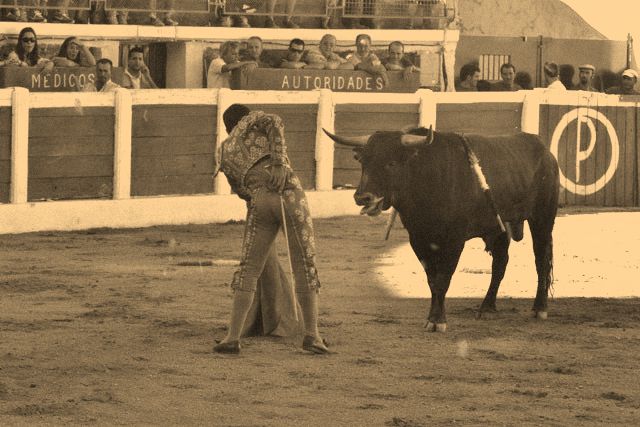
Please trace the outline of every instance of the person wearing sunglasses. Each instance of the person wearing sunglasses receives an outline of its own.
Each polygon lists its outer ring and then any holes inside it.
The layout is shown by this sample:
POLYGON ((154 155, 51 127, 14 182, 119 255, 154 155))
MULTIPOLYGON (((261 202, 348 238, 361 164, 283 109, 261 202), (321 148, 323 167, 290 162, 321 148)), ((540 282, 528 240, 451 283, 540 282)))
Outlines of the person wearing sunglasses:
POLYGON ((23 67, 37 67, 41 69, 41 71, 48 72, 52 70, 54 65, 53 62, 46 58, 40 56, 36 34, 32 27, 25 27, 19 32, 18 41, 13 52, 10 53, 8 57, 9 65, 15 65, 23 67))
POLYGON ((85 67, 92 67, 96 65, 96 61, 93 55, 85 44, 84 44, 76 37, 71 36, 65 39, 60 48, 57 56, 53 58, 54 65, 58 67, 76 67, 80 66, 85 67))
POLYGON ((290 41, 286 56, 281 62, 279 68, 294 69, 300 69, 304 68, 307 64, 302 61, 305 51, 305 42, 299 38, 295 38, 290 41))

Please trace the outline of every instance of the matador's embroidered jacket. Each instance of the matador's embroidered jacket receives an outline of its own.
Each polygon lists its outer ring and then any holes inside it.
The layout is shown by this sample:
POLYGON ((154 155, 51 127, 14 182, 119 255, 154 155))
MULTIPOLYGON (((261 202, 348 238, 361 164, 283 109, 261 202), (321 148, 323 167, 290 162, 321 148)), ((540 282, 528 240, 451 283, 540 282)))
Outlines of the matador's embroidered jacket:
POLYGON ((227 178, 234 192, 244 199, 250 198, 250 189, 246 188, 245 178, 249 170, 257 163, 266 157, 270 157, 269 165, 285 165, 290 167, 290 163, 287 155, 284 134, 284 126, 280 117, 274 114, 268 114, 261 111, 253 111, 243 118, 232 131, 228 138, 222 143, 220 155, 220 168, 227 178))

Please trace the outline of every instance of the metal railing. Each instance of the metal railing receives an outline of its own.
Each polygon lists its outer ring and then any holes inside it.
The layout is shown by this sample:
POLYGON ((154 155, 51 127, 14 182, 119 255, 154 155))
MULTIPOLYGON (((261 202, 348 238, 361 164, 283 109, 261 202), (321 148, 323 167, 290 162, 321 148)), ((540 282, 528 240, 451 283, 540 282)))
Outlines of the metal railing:
POLYGON ((0 9, 11 9, 15 8, 26 9, 37 9, 42 10, 53 9, 80 10, 89 10, 90 6, 91 0, 0 0, 0 9))
POLYGON ((390 19, 414 19, 439 18, 443 19, 453 14, 454 9, 453 5, 447 5, 452 1, 440 0, 396 0, 392 1, 376 0, 343 0, 343 16, 346 18, 367 18, 390 19))
POLYGON ((123 10, 134 12, 157 12, 161 13, 165 12, 188 13, 209 13, 209 0, 105 0, 105 10, 123 10))

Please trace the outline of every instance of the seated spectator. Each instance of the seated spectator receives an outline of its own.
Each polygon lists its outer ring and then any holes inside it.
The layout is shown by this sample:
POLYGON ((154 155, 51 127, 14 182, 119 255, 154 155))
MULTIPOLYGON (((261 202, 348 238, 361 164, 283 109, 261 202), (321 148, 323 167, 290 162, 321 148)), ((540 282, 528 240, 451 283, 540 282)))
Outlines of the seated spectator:
POLYGON ((53 58, 54 65, 57 67, 77 67, 79 66, 86 67, 96 66, 96 61, 93 55, 89 50, 86 45, 81 42, 77 37, 68 37, 63 43, 60 48, 57 56, 53 58))
POLYGON ((301 60, 305 51, 305 45, 304 41, 298 38, 295 38, 290 41, 286 57, 280 62, 279 68, 294 69, 300 69, 304 68, 307 64, 301 60))
POLYGON ((531 75, 528 72, 520 71, 515 74, 514 82, 518 85, 523 89, 528 90, 532 90, 533 88, 533 83, 531 75))
POLYGON ((255 64, 256 67, 261 68, 271 68, 272 66, 267 59, 263 47, 263 43, 262 39, 258 36, 251 36, 247 41, 247 46, 245 50, 241 54, 241 61, 247 62, 251 65, 255 64))
POLYGON ((122 87, 130 89, 156 89, 157 86, 151 76, 149 70, 144 61, 144 52, 142 48, 138 47, 134 47, 129 51, 128 56, 127 67, 123 75, 122 87))
POLYGON ((228 15, 224 15, 223 5, 215 4, 211 4, 211 9, 210 9, 212 20, 210 17, 210 24, 215 26, 226 27, 231 27, 233 23, 237 27, 247 28, 251 27, 246 16, 242 15, 235 15, 233 19, 228 15))
POLYGON ((82 89, 83 92, 112 92, 119 88, 119 85, 111 81, 111 77, 113 65, 111 59, 103 58, 96 62, 96 76, 95 83, 89 82, 82 89))
POLYGON ((460 83, 455 87, 456 91, 461 92, 474 91, 478 91, 478 82, 480 78, 480 69, 476 63, 470 63, 465 65, 461 68, 460 75, 460 83))
POLYGON ((379 59, 371 50, 371 37, 367 34, 359 34, 356 38, 356 52, 355 52, 347 57, 347 61, 353 65, 355 70, 359 70, 367 72, 375 76, 379 76, 383 78, 386 87, 388 84, 388 78, 385 67, 384 67, 379 59))
MULTIPOLYGON (((297 24, 293 22, 293 16, 297 0, 286 0, 285 11, 286 17, 283 25, 287 28, 300 28, 297 24)), ((274 19, 275 9, 277 4, 277 0, 268 0, 267 5, 268 17, 265 23, 265 28, 280 28, 276 24, 274 19)))
POLYGON ((172 18, 175 0, 148 0, 148 9, 151 11, 149 15, 149 24, 156 26, 176 26, 180 24, 172 18), (161 14, 159 18, 156 12, 158 7, 159 6, 169 11, 161 14))
POLYGON ((242 67, 252 64, 256 64, 257 65, 255 61, 239 61, 239 43, 235 41, 227 41, 222 44, 220 48, 220 56, 214 59, 209 66, 207 76, 207 88, 231 88, 231 72, 242 67))
MULTIPOLYGON (((19 22, 47 22, 40 9, 41 5, 41 0, 28 0, 23 4, 26 6, 32 6, 28 13, 26 7, 17 7, 6 9, 3 19, 6 21, 19 22)), ((3 4, 8 5, 12 4, 17 6, 17 2, 13 0, 3 0, 3 4)))
POLYGON ((496 83, 492 84, 491 91, 517 91, 522 89, 519 85, 515 83, 514 79, 515 79, 516 70, 514 65, 510 63, 503 63, 500 69, 502 80, 496 83))
POLYGON ((326 34, 321 38, 318 49, 310 49, 307 54, 306 61, 308 64, 307 68, 316 69, 353 69, 353 65, 345 59, 334 52, 336 45, 336 37, 331 34, 326 34))
POLYGON ((346 28, 357 29, 363 29, 365 28, 376 29, 380 28, 379 22, 375 19, 372 18, 376 16, 376 0, 344 0, 344 6, 345 14, 372 16, 369 18, 355 18, 345 19, 344 22, 346 28))
POLYGON ((71 0, 58 0, 54 2, 58 9, 54 9, 47 20, 52 23, 73 23, 73 19, 70 18, 68 14, 68 8, 71 0))
POLYGON ((40 56, 39 51, 36 33, 31 27, 26 27, 21 30, 18 37, 18 41, 13 52, 8 55, 7 61, 7 65, 14 65, 24 67, 37 67, 41 69, 41 71, 50 72, 53 68, 54 65, 52 61, 40 56))
POLYGON ((7 65, 7 59, 9 52, 9 48, 8 39, 4 34, 0 34, 0 67, 7 65))
POLYGON ((626 69, 622 74, 622 82, 621 86, 614 86, 607 89, 605 93, 609 94, 630 95, 639 95, 640 93, 634 89, 638 79, 638 74, 635 70, 631 69, 626 69))
POLYGON ((403 76, 404 80, 409 80, 412 73, 421 71, 420 69, 413 64, 405 55, 403 42, 395 41, 389 44, 388 49, 388 56, 384 64, 385 68, 390 71, 403 71, 403 76))
POLYGON ((566 91, 566 87, 562 83, 559 78, 559 66, 554 62, 546 62, 543 67, 544 75, 547 86, 547 89, 552 90, 566 91))
POLYGON ((573 86, 572 90, 580 90, 594 92, 600 92, 593 85, 593 78, 595 74, 595 67, 590 64, 583 64, 578 67, 579 73, 579 80, 577 85, 573 86))

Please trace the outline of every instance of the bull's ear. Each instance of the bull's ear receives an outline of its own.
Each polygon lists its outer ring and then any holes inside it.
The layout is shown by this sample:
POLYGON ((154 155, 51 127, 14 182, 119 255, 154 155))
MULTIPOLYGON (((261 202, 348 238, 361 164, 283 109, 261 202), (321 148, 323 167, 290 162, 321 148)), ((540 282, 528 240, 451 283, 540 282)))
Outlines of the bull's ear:
POLYGON ((403 134, 401 137, 401 145, 408 147, 414 147, 424 145, 428 145, 432 143, 434 139, 434 133, 431 125, 426 136, 422 135, 408 134, 403 134))

